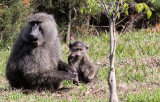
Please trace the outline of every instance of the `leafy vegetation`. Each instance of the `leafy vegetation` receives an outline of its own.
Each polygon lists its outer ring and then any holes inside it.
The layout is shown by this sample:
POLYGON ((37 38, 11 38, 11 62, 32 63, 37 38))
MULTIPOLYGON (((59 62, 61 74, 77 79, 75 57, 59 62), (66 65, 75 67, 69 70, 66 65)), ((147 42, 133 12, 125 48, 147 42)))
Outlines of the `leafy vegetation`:
POLYGON ((24 0, 13 0, 7 1, 9 0, 2 0, 4 1, 0 1, 0 48, 5 46, 9 47, 10 45, 14 40, 16 36, 24 24, 27 18, 26 18, 30 13, 32 9, 30 8, 30 4, 27 4, 29 3, 22 1, 24 0))
MULTIPOLYGON (((71 31, 72 35, 78 35, 78 33, 82 33, 89 34, 91 33, 89 28, 95 29, 93 30, 96 31, 92 33, 94 33, 97 32, 94 26, 95 25, 99 26, 103 25, 107 26, 108 25, 108 21, 102 16, 104 16, 98 1, 96 0, 74 0, 73 2, 69 0, 43 0, 40 2, 37 0, 7 0, 1 0, 0 3, 0 48, 4 47, 10 47, 10 45, 14 40, 16 36, 26 21, 26 17, 32 13, 33 12, 45 12, 50 13, 55 15, 56 21, 57 23, 62 36, 66 35, 68 22, 68 17, 70 9, 72 11, 71 20, 72 24, 71 27, 71 31), (69 4, 71 4, 71 7, 69 7, 69 4), (105 25, 104 22, 104 18, 105 20, 105 25)), ((155 25, 158 21, 159 23, 159 14, 160 8, 159 4, 160 4, 159 0, 146 0, 144 3, 144 0, 122 0, 128 3, 124 3, 124 8, 125 12, 125 16, 127 19, 123 21, 124 17, 120 17, 124 14, 118 14, 119 21, 122 22, 118 25, 116 25, 118 29, 116 30, 124 30, 120 27, 122 27, 129 21, 130 17, 134 16, 135 20, 137 16, 135 10, 130 11, 131 7, 128 4, 138 3, 137 8, 139 12, 144 10, 147 15, 147 17, 144 16, 140 21, 144 21, 141 23, 134 23, 136 27, 136 25, 142 25, 144 22, 144 26, 150 26, 148 25, 153 24, 155 25), (148 18, 151 17, 149 21, 144 19, 148 17, 148 18)), ((114 0, 105 0, 108 2, 114 0)))
MULTIPOLYGON (((117 86, 118 96, 120 101, 135 102, 139 101, 142 102, 158 102, 160 99, 160 91, 159 87, 160 83, 160 43, 156 43, 160 40, 160 34, 157 33, 153 35, 150 31, 146 33, 146 30, 142 30, 137 32, 129 32, 120 36, 118 36, 117 40, 116 61, 115 66, 116 70, 117 86)), ((32 102, 53 102, 51 101, 60 102, 58 101, 65 102, 78 102, 82 101, 89 102, 93 101, 100 102, 107 102, 109 95, 109 91, 107 81, 108 74, 109 68, 109 34, 106 35, 103 33, 97 36, 90 35, 90 36, 85 35, 81 35, 76 39, 84 42, 89 45, 89 49, 88 54, 94 62, 99 65, 99 81, 96 85, 90 84, 81 84, 78 86, 73 85, 71 81, 64 81, 64 87, 73 87, 72 91, 66 92, 58 92, 52 93, 45 91, 40 93, 34 92, 30 94, 25 94, 20 90, 12 90, 9 88, 7 80, 5 78, 5 68, 10 52, 10 50, 5 49, 1 49, 0 52, 0 101, 10 101, 15 102, 19 101, 32 102)), ((69 54, 68 44, 62 43, 62 47, 63 57, 66 62, 69 54)))
POLYGON ((135 6, 135 7, 139 13, 140 12, 145 11, 147 14, 147 18, 149 19, 151 17, 152 13, 149 7, 144 3, 140 3, 135 6))

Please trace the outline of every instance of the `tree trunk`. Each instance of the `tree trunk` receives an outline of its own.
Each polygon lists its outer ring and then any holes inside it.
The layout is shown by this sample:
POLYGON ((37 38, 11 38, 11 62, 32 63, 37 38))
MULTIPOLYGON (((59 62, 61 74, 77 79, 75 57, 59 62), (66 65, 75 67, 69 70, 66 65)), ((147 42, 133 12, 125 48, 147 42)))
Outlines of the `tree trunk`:
POLYGON ((71 26, 71 3, 70 1, 69 8, 70 8, 68 16, 68 28, 67 32, 66 43, 68 44, 70 42, 70 38, 71 26))
POLYGON ((91 13, 87 14, 87 21, 86 25, 87 35, 89 30, 89 25, 91 14, 89 14, 91 13))
POLYGON ((116 41, 115 26, 115 20, 109 20, 109 24, 110 28, 109 27, 110 37, 110 67, 108 79, 108 83, 110 91, 110 95, 109 102, 118 102, 118 99, 116 89, 116 81, 115 72, 114 61, 115 57, 116 45, 116 41))

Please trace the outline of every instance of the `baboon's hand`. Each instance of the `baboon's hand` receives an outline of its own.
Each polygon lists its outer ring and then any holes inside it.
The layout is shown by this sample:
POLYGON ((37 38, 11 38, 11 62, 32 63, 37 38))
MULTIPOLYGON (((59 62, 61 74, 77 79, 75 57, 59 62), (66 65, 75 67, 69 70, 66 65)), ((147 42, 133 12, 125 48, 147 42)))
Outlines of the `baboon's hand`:
POLYGON ((75 69, 70 66, 69 68, 68 66, 68 72, 76 74, 77 73, 75 69))
POLYGON ((73 84, 77 85, 78 86, 79 85, 79 81, 77 72, 73 73, 76 75, 75 79, 73 79, 73 84))
POLYGON ((79 85, 79 81, 73 81, 73 84, 77 85, 78 87, 79 85))

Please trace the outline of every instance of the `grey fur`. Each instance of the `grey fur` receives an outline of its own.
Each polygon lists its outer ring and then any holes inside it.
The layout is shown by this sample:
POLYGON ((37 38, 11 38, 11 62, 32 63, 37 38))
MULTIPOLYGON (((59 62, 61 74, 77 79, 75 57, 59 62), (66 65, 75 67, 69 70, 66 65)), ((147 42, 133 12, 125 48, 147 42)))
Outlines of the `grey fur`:
POLYGON ((63 79, 64 80, 73 80, 77 81, 78 79, 76 72, 66 63, 62 61, 62 58, 60 48, 60 43, 58 35, 58 33, 55 21, 52 15, 49 15, 45 13, 36 13, 38 14, 34 14, 28 18, 28 20, 27 24, 21 31, 14 45, 9 59, 6 68, 6 77, 9 81, 9 83, 12 87, 16 88, 33 89, 43 89, 56 90, 60 88, 61 88, 63 79), (32 29, 32 27, 30 23, 35 21, 39 21, 40 23, 41 21, 40 26, 42 29, 42 33, 43 33, 39 39, 40 43, 40 45, 35 47, 31 43, 29 37, 29 35, 32 29))
POLYGON ((70 42, 69 47, 71 51, 71 53, 68 58, 68 61, 69 65, 70 65, 77 71, 79 79, 80 82, 84 83, 88 83, 93 82, 91 83, 95 82, 94 83, 98 81, 98 68, 90 59, 86 52, 86 51, 88 48, 89 47, 85 44, 79 41, 75 41, 77 42, 71 43, 70 42), (77 54, 79 53, 79 55, 77 54), (79 52, 78 51, 79 49, 79 52))

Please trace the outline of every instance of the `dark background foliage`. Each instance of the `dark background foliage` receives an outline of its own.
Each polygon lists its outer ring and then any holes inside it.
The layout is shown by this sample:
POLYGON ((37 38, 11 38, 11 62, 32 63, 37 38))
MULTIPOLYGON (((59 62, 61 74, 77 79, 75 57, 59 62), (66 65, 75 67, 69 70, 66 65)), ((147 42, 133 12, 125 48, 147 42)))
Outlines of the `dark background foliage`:
MULTIPOLYGON (((62 39, 64 42, 67 32, 69 11, 71 10, 72 11, 71 16, 72 20, 70 21, 72 22, 70 36, 71 38, 75 38, 75 36, 85 34, 93 34, 97 35, 99 31, 103 31, 104 29, 108 30, 108 20, 106 16, 103 12, 89 16, 90 18, 88 19, 88 14, 86 13, 80 13, 80 9, 82 8, 86 8, 87 6, 87 1, 85 0, 76 0, 72 1, 68 0, 1 0, 0 3, 0 48, 6 47, 10 47, 11 43, 12 44, 20 30, 24 25, 28 16, 32 13, 41 12, 46 12, 54 15, 57 23, 59 32, 62 39), (90 20, 89 21, 89 25, 86 24, 87 20, 90 20), (90 29, 85 29, 87 28, 87 25, 90 29)), ((157 2, 153 3, 152 3, 148 0, 129 0, 128 3, 129 4, 128 15, 125 14, 125 12, 121 12, 121 15, 117 22, 116 27, 117 31, 120 33, 124 33, 124 32, 136 29, 146 28, 157 25, 160 19, 160 2, 157 0, 157 2), (140 3, 143 2, 147 4, 150 8, 152 12, 152 15, 150 19, 147 19, 147 17, 146 13, 143 13, 139 14, 135 9, 135 5, 136 3, 140 3)))

